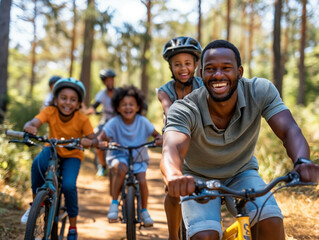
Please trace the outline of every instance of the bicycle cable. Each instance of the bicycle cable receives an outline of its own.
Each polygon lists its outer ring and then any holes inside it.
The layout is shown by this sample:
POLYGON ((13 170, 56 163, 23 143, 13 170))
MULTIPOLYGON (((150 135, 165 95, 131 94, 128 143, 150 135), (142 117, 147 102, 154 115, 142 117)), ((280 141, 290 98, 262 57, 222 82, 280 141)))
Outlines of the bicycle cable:
POLYGON ((279 187, 272 192, 270 190, 270 194, 266 199, 263 204, 261 208, 257 219, 256 234, 256 240, 258 240, 259 236, 259 222, 263 208, 264 208, 266 203, 270 198, 272 196, 278 191, 288 186, 284 185, 283 186, 279 187))

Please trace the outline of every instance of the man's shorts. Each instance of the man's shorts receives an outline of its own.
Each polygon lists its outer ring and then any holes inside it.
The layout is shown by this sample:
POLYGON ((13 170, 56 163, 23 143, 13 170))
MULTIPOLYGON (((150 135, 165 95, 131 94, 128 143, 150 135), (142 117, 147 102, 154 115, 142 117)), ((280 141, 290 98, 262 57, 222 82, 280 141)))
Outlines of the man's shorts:
MULTIPOLYGON (((211 200, 207 203, 204 204, 198 203, 194 200, 190 200, 182 203, 182 212, 183 218, 188 235, 190 237, 201 231, 210 230, 214 230, 219 232, 220 239, 222 238, 221 213, 221 198, 216 198, 215 200, 211 200)), ((231 178, 222 181, 223 184, 231 188, 234 188, 238 190, 250 188, 261 189, 266 185, 265 183, 256 170, 247 170, 231 178)), ((261 208, 265 201, 271 193, 269 193, 264 196, 256 198, 254 202, 258 207, 258 213, 262 210, 259 221, 272 217, 284 218, 280 210, 273 195, 271 196, 262 209, 261 208)), ((256 206, 252 203, 248 201, 246 208, 250 218, 250 223, 252 227, 257 222, 256 210, 257 212, 256 206)), ((236 216, 236 212, 232 198, 226 197, 226 206, 233 216, 236 216)), ((199 179, 202 180, 210 180, 208 179, 199 179)))

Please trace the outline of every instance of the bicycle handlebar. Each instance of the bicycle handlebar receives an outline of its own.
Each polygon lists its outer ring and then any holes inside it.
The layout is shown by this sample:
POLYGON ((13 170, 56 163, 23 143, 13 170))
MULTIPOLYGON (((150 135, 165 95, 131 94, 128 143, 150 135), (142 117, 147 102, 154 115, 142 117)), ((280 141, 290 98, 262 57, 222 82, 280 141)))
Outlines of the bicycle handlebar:
POLYGON ((315 183, 310 182, 306 183, 300 181, 300 177, 298 173, 294 171, 287 173, 287 175, 276 178, 267 185, 262 189, 254 190, 256 189, 245 189, 240 191, 228 187, 222 184, 219 180, 199 181, 195 181, 195 192, 181 200, 184 201, 193 200, 214 199, 217 197, 229 196, 237 198, 246 199, 251 199, 262 196, 266 194, 270 191, 278 184, 282 182, 288 183, 283 186, 285 187, 307 185, 318 185, 315 183), (216 190, 218 191, 216 194, 216 190))
POLYGON ((5 133, 7 136, 19 138, 23 138, 23 140, 19 140, 15 139, 9 141, 9 142, 18 143, 23 143, 27 145, 28 146, 32 146, 37 145, 36 143, 30 140, 30 139, 34 139, 39 142, 47 143, 51 143, 49 144, 52 145, 59 147, 63 147, 69 150, 78 149, 83 151, 84 149, 83 148, 79 146, 81 140, 80 138, 64 139, 60 139, 60 140, 53 138, 50 139, 46 136, 39 136, 30 134, 26 132, 17 131, 11 130, 6 130, 5 133), (62 144, 70 144, 68 145, 60 145, 62 144))
POLYGON ((130 149, 136 149, 140 148, 144 146, 148 148, 151 148, 160 147, 155 145, 155 140, 149 142, 147 142, 143 144, 135 146, 124 146, 116 144, 110 143, 109 142, 108 147, 102 148, 100 149, 105 150, 112 150, 125 149, 129 150, 130 149))

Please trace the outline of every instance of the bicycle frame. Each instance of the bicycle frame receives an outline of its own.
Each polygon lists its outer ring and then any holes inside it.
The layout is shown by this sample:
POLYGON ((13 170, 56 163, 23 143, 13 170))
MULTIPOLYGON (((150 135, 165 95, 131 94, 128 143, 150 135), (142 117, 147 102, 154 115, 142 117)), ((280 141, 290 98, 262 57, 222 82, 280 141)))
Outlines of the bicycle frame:
POLYGON ((55 223, 57 224, 59 219, 58 218, 58 206, 60 206, 62 193, 61 188, 61 183, 60 164, 59 166, 60 161, 55 151, 54 146, 51 146, 50 152, 50 158, 48 166, 48 171, 45 178, 45 182, 41 187, 37 189, 37 192, 45 190, 48 190, 50 194, 50 199, 51 205, 48 217, 48 224, 46 229, 45 238, 46 239, 50 239, 51 234, 53 225, 55 223))
POLYGON ((136 178, 133 171, 133 163, 134 159, 133 155, 133 151, 147 145, 149 147, 155 147, 154 142, 148 142, 138 146, 131 146, 127 147, 123 146, 111 145, 103 150, 114 150, 121 149, 128 150, 128 170, 125 177, 122 188, 122 192, 120 201, 122 209, 122 218, 120 218, 122 223, 126 223, 127 239, 130 240, 136 240, 136 225, 137 223, 141 224, 141 198, 139 182, 136 178), (131 205, 132 209, 126 206, 126 204, 131 205), (136 198, 136 203, 134 202, 136 198), (134 189, 133 191, 132 186, 134 189), (126 197, 129 196, 129 198, 126 197), (133 195, 133 200, 132 198, 133 195))
MULTIPOLYGON (((140 214, 140 203, 141 205, 140 192, 139 183, 135 176, 133 172, 133 148, 128 148, 129 153, 128 160, 128 171, 126 174, 122 188, 122 192, 121 199, 122 203, 124 203, 124 202, 126 198, 126 190, 128 186, 134 186, 135 190, 135 194, 137 201, 137 214, 135 222, 137 223, 141 223, 140 214)), ((126 210, 125 209, 125 205, 126 204, 122 204, 122 215, 123 217, 122 222, 125 223, 127 222, 126 210)))
POLYGON ((235 222, 230 226, 226 229, 224 231, 222 240, 247 240, 252 239, 251 234, 249 219, 249 216, 240 216, 242 217, 237 217, 235 222))

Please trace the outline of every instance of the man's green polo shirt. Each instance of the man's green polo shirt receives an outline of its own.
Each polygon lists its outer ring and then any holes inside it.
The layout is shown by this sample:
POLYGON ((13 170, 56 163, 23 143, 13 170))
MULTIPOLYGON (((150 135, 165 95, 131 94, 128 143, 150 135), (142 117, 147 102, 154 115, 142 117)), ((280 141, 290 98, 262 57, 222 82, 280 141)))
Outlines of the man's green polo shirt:
POLYGON ((167 120, 166 131, 176 131, 184 133, 191 137, 190 146, 184 161, 184 167, 183 172, 186 173, 209 178, 227 178, 248 169, 258 169, 258 162, 254 155, 254 151, 260 130, 261 116, 268 120, 274 115, 288 108, 284 104, 275 86, 268 79, 256 78, 251 79, 241 78, 238 84, 238 99, 235 112, 227 128, 225 129, 218 129, 211 119, 208 108, 206 87, 202 87, 193 91, 182 100, 176 100, 169 110, 167 120))

